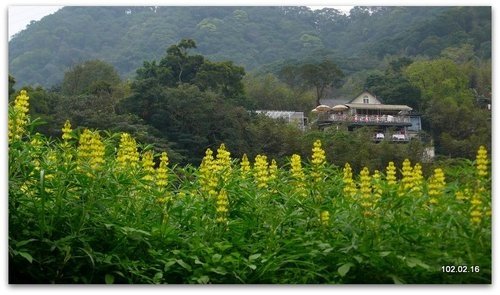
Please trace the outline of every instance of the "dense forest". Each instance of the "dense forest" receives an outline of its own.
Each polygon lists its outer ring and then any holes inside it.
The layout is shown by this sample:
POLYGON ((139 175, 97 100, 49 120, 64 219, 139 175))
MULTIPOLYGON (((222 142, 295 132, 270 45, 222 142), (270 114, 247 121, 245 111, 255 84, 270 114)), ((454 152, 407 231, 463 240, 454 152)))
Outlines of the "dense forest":
POLYGON ((123 78, 133 78, 136 69, 142 65, 143 61, 161 58, 167 48, 182 39, 195 39, 198 45, 197 52, 214 61, 230 60, 250 71, 268 64, 312 56, 320 57, 325 56, 333 57, 342 69, 350 74, 357 71, 377 68, 386 55, 425 56, 432 58, 439 57, 443 49, 468 44, 472 45, 474 55, 481 59, 488 59, 491 54, 491 9, 487 7, 354 7, 348 16, 330 7, 314 11, 307 7, 65 7, 57 12, 31 24, 27 29, 15 35, 9 43, 9 71, 17 80, 19 85, 36 84, 49 87, 61 82, 65 71, 70 67, 87 60, 100 59, 113 65, 123 78))
POLYGON ((9 41, 9 93, 11 101, 20 89, 27 89, 31 99, 31 116, 43 122, 36 130, 50 136, 59 136, 65 120, 69 119, 76 127, 129 132, 144 144, 154 144, 157 150, 168 150, 173 162, 199 164, 206 148, 219 146, 223 142, 238 156, 265 153, 281 161, 289 154, 299 152, 305 155, 315 138, 322 138, 330 161, 338 165, 349 161, 356 170, 364 166, 380 168, 389 160, 420 159, 424 146, 433 144, 439 156, 472 159, 479 145, 491 146, 491 113, 487 107, 491 100, 491 9, 487 7, 354 7, 348 16, 329 8, 314 11, 306 7, 67 7, 34 23, 9 41), (322 98, 352 97, 365 89, 370 90, 387 103, 406 104, 422 115, 423 124, 422 141, 406 145, 366 144, 366 137, 370 130, 361 129, 354 133, 315 130, 314 125, 305 133, 292 126, 254 114, 248 111, 262 109, 303 111, 307 116, 322 98), (355 155, 350 150, 354 145, 359 150, 355 155))

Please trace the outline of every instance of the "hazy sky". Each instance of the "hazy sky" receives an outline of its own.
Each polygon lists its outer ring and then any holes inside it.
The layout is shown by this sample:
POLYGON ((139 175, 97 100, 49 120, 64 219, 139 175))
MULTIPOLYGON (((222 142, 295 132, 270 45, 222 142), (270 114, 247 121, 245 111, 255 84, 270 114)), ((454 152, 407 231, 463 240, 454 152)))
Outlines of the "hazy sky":
POLYGON ((54 13, 64 6, 10 6, 8 9, 8 31, 9 39, 15 34, 25 29, 28 24, 32 21, 37 21, 45 16, 54 13))
MULTIPOLYGON (((8 33, 9 39, 15 34, 25 29, 28 24, 32 21, 37 21, 45 16, 54 13, 64 6, 8 6, 8 33)), ((332 7, 348 13, 352 6, 329 6, 327 7, 332 7)), ((320 9, 328 6, 310 6, 312 10, 313 9, 320 9)))

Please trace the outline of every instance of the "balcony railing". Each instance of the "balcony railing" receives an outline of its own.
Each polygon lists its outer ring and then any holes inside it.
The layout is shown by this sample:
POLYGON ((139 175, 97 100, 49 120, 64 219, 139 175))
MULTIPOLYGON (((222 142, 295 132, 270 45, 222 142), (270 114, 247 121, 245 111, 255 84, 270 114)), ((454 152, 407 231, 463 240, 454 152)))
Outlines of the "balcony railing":
POLYGON ((410 123, 410 118, 406 116, 379 115, 357 115, 335 114, 320 114, 318 120, 318 121, 337 122, 363 123, 410 123))

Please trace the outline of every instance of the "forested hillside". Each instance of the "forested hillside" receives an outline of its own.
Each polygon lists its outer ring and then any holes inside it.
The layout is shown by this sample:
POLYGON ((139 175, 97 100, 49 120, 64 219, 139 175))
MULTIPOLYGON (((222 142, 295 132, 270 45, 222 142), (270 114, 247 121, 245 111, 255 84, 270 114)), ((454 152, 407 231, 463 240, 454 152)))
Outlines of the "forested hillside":
POLYGON ((280 63, 286 60, 325 56, 332 57, 347 74, 380 66, 385 55, 394 55, 438 57, 443 49, 468 44, 472 45, 474 54, 480 59, 488 59, 491 54, 491 9, 487 7, 354 7, 348 17, 334 9, 327 8, 313 11, 307 7, 65 7, 58 12, 30 25, 27 29, 17 34, 9 43, 9 73, 15 77, 18 86, 39 84, 48 88, 61 82, 65 72, 71 67, 86 60, 99 59, 112 64, 123 78, 131 78, 144 61, 161 58, 167 48, 184 38, 196 39, 199 53, 214 61, 230 60, 249 71, 260 68, 264 65, 280 63))
POLYGON ((433 145, 440 156, 472 159, 479 145, 491 146, 491 53, 491 7, 354 7, 348 17, 335 9, 311 10, 306 7, 66 7, 36 23, 9 41, 9 92, 11 101, 21 88, 27 90, 32 98, 30 112, 33 118, 40 118, 45 122, 36 130, 50 136, 60 136, 60 127, 68 119, 78 127, 132 133, 140 142, 152 144, 159 150, 168 149, 173 162, 200 163, 206 149, 225 143, 236 155, 265 153, 281 161, 285 155, 299 151, 305 155, 314 137, 324 137, 325 144, 331 145, 327 156, 338 166, 348 161, 357 169, 370 162, 370 168, 381 168, 382 163, 371 156, 378 155, 380 159, 390 155, 392 159, 419 158, 424 145, 433 145), (386 103, 410 105, 422 118, 421 142, 398 148, 365 143, 370 129, 357 134, 322 133, 315 130, 315 118, 310 112, 324 98, 351 98, 365 89, 371 91, 386 103), (251 110, 303 111, 311 123, 307 132, 253 115, 251 110), (362 147, 355 156, 349 151, 352 146, 362 147))

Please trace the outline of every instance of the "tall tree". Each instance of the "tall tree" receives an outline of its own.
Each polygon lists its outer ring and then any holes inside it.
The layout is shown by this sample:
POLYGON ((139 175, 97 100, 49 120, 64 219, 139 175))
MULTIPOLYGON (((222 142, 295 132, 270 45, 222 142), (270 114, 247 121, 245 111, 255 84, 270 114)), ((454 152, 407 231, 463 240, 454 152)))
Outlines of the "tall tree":
POLYGON ((344 74, 340 68, 330 60, 326 59, 320 62, 308 62, 297 65, 289 64, 284 66, 280 71, 280 75, 287 83, 293 87, 306 88, 314 88, 316 93, 316 99, 315 101, 316 105, 320 105, 320 100, 324 95, 326 90, 330 87, 337 87, 341 86, 342 80, 344 74))
POLYGON ((61 91, 66 95, 72 95, 87 94, 95 90, 96 83, 107 83, 110 87, 119 84, 121 79, 115 68, 111 65, 103 61, 97 60, 91 60, 76 65, 65 73, 61 91))
POLYGON ((196 48, 196 44, 194 40, 190 39, 182 39, 179 43, 171 46, 167 50, 167 54, 160 62, 160 67, 170 69, 176 85, 183 83, 191 83, 199 69, 204 62, 204 57, 201 55, 189 55, 189 51, 196 48))

